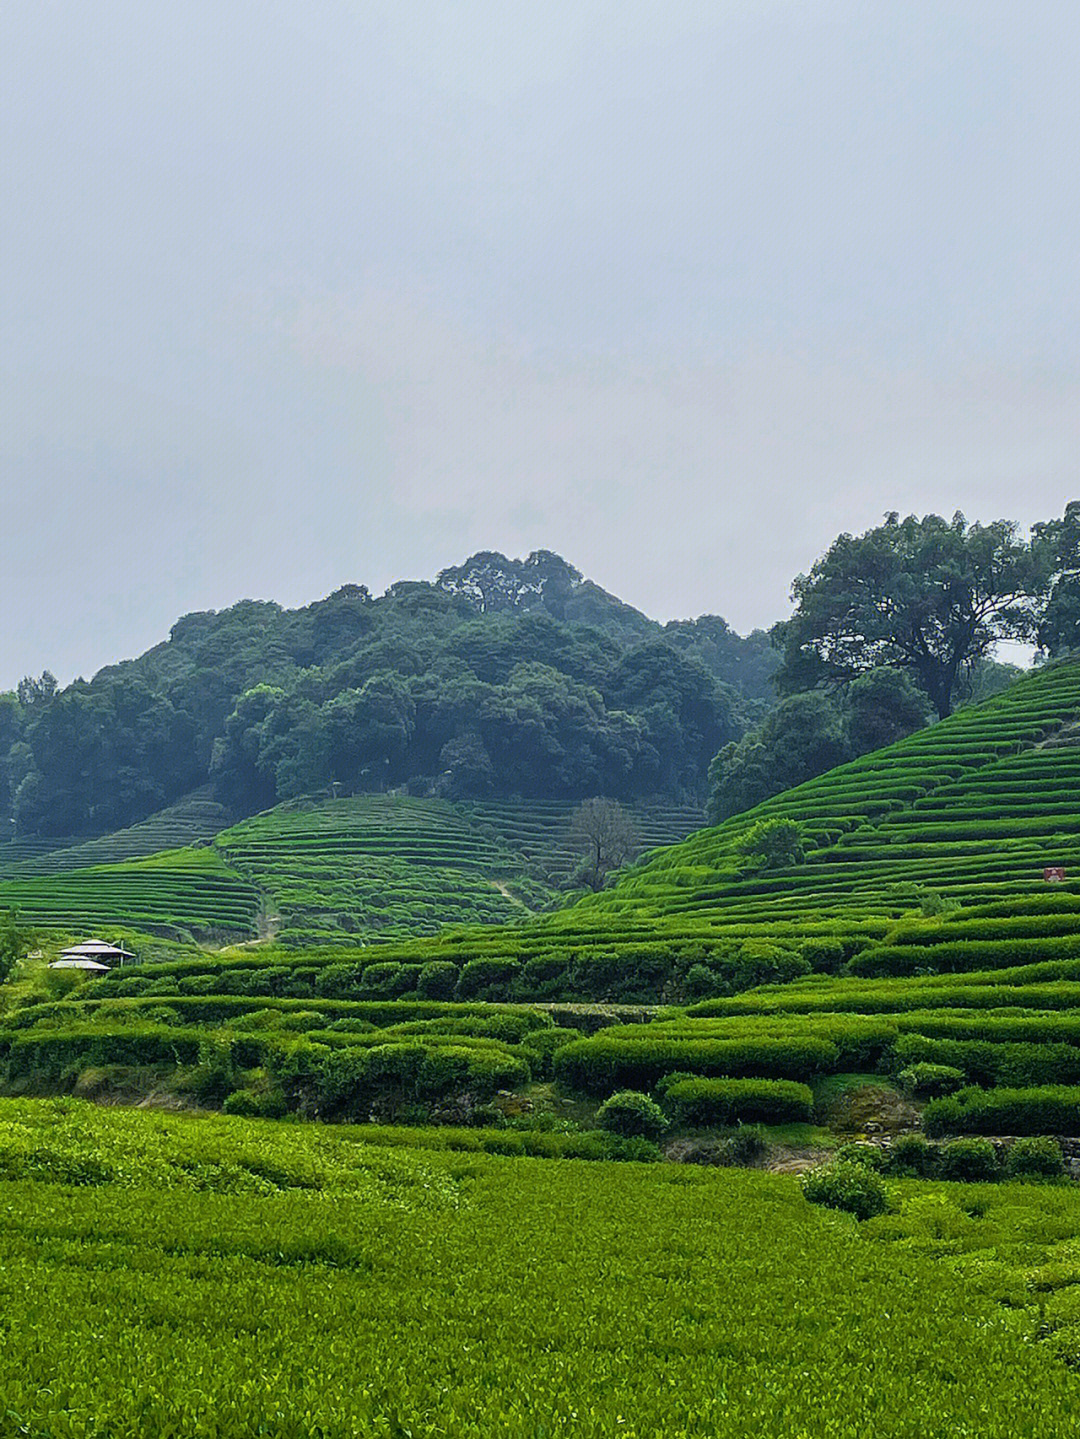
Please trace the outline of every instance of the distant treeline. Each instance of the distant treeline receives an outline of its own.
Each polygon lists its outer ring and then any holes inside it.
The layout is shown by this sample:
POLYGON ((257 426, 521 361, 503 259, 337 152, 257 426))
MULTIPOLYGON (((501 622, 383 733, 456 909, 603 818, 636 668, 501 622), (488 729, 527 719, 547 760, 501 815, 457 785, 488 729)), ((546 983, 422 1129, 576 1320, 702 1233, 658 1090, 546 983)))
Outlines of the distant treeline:
POLYGON ((551 551, 538 551, 522 561, 484 552, 426 582, 398 582, 377 599, 363 585, 347 585, 322 601, 291 612, 272 602, 244 601, 225 611, 190 614, 175 624, 168 639, 142 656, 60 689, 48 672, 0 698, 0 814, 15 837, 76 835, 111 830, 137 821, 206 781, 240 815, 307 792, 351 792, 403 785, 420 794, 578 798, 600 793, 626 799, 649 795, 701 799, 710 759, 767 711, 777 658, 764 631, 741 638, 718 616, 659 624, 608 594, 551 551))

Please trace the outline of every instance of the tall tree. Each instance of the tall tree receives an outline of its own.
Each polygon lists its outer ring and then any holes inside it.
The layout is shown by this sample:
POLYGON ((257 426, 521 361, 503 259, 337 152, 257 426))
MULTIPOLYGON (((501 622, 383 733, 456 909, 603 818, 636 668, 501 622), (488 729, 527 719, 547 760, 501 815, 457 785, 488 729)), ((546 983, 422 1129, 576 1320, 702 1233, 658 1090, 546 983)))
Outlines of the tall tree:
POLYGON ((600 891, 608 874, 634 857, 638 847, 638 836, 632 817, 617 801, 609 798, 597 797, 585 801, 575 809, 571 818, 571 838, 574 848, 583 856, 579 876, 590 889, 600 891))
POLYGON ((1034 639, 1040 611, 1061 564, 1061 550, 1038 532, 1025 541, 1012 522, 1000 520, 987 525, 969 524, 959 511, 949 522, 936 515, 900 519, 896 513, 887 514, 884 524, 857 537, 842 534, 809 572, 794 581, 795 614, 773 628, 774 641, 783 651, 783 661, 774 678, 780 691, 808 690, 823 682, 851 680, 873 667, 888 664, 911 670, 942 718, 951 712, 962 672, 1001 639, 1034 639))

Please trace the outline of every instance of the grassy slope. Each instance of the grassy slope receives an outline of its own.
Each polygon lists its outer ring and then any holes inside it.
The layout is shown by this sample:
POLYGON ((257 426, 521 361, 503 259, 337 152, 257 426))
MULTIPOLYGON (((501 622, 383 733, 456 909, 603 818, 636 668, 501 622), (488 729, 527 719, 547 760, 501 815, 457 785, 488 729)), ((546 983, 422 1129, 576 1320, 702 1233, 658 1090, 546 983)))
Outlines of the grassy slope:
MULTIPOLYGON (((911 907, 916 885, 967 906, 1003 905, 1011 915, 1027 903, 1037 920, 1029 929, 1033 938, 1055 933, 1052 916, 1072 913, 1080 895, 1080 810, 1075 799, 1080 773, 1080 737, 1070 730, 1080 717, 1080 663, 1070 661, 1035 673, 994 699, 820 777, 660 853, 608 893, 586 900, 558 923, 573 927, 674 934, 786 935, 793 926, 804 934, 816 927, 847 936, 880 936, 911 907), (804 865, 765 873, 748 870, 734 845, 757 819, 789 817, 802 823, 813 846, 804 865), (1041 877, 1045 865, 1064 865, 1072 871, 1066 883, 1050 890, 1041 877)), ((963 910, 945 923, 949 936, 963 939, 968 916, 963 910)))
MULTIPOLYGON (((76 844, 0 846, 0 908, 17 908, 31 923, 68 930, 121 927, 176 938, 207 940, 275 936, 288 945, 359 944, 371 940, 429 935, 449 924, 507 924, 551 905, 557 895, 550 885, 565 878, 573 861, 569 841, 570 803, 461 803, 371 794, 340 800, 291 802, 225 829, 225 812, 203 790, 131 829, 76 844), (145 871, 151 860, 157 871, 156 884, 148 887, 145 871), (213 843, 213 851, 191 849, 213 843)), ((681 838, 701 821, 693 807, 642 805, 635 813, 643 843, 654 845, 681 838)))
MULTIPOLYGON (((546 1165, 538 1161, 374 1151, 343 1132, 5 1101, 0 1107, 0 1152, 10 1173, 29 1163, 36 1178, 0 1180, 0 1246, 6 1338, 0 1357, 5 1432, 68 1439, 144 1439, 152 1433, 224 1439, 343 1439, 356 1434, 495 1439, 746 1436, 1026 1439, 1080 1434, 1080 1381, 1043 1346, 1021 1342, 1035 1332, 1038 1313, 1004 1309, 942 1265, 910 1243, 879 1244, 803 1203, 794 1181, 767 1175, 634 1165, 546 1165)), ((1062 1238, 1080 1228, 1076 1202, 1046 1217, 1062 1238)))
MULTIPOLYGON (((598 1098, 623 1084, 649 1088, 671 1070, 802 1080, 878 1067, 892 1074, 914 1060, 947 1064, 984 1085, 1080 1084, 1080 964, 1078 882, 1044 886, 1041 864, 1080 861, 1080 828, 1071 808, 1080 749, 1064 742, 1080 708, 1080 664, 1049 667, 984 704, 653 856, 611 892, 526 924, 445 931, 433 940, 390 941, 373 949, 251 952, 157 966, 96 983, 82 993, 101 1005, 93 1023, 154 1028, 145 1041, 153 1063, 169 1055, 168 1025, 233 1032, 268 1023, 282 1002, 414 999, 425 960, 498 959, 494 981, 467 971, 433 998, 533 1000, 547 998, 619 998, 621 986, 650 970, 662 986, 703 958, 710 961, 718 995, 695 1010, 658 1016, 653 1024, 610 1027, 555 1056, 556 1076, 598 1098), (806 966, 807 942, 832 944, 830 965, 848 954, 847 973, 731 995, 732 948, 756 937, 779 941, 806 966), (774 873, 747 873, 733 845, 757 815, 797 815, 819 842, 803 865, 774 873), (912 918, 910 887, 920 885, 964 902, 956 912, 937 918, 912 918)), ((206 865, 205 882, 222 854, 310 916, 335 888, 368 884, 365 865, 409 862, 408 887, 387 902, 417 916, 423 898, 414 876, 436 877, 455 904, 513 862, 513 852, 449 805, 371 797, 262 815, 218 837, 217 850, 189 851, 177 858, 206 865)), ((10 1041, 9 1081, 57 1076, 108 1059, 108 1047, 82 1029, 86 1017, 75 1003, 66 1010, 71 1036, 53 1035, 65 1018, 41 1015, 42 1033, 10 1041)), ((362 1104, 377 1085, 359 1048, 348 1083, 335 1074, 320 1027, 360 1011, 288 1021, 314 1041, 306 1081, 317 1105, 362 1104)), ((269 1036, 243 1061, 284 1075, 281 1044, 269 1036)), ((172 881, 169 856, 129 868, 143 883, 172 881)), ((512 1071, 521 1056, 504 1049, 498 1060, 512 1071)), ((384 1042, 408 1048, 408 1036, 398 1032, 384 1042)), ((369 1041, 340 1034, 333 1045, 369 1041)))

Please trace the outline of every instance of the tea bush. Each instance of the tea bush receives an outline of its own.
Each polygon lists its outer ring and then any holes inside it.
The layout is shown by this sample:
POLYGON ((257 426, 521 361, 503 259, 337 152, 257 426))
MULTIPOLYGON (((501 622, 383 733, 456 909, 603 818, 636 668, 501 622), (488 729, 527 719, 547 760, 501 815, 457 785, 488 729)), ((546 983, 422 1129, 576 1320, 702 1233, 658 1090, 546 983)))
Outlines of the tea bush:
MULTIPOLYGON (((0 1141, 30 1153, 48 1144, 101 1166, 90 1185, 28 1177, 0 1182, 0 1266, 4 1287, 0 1432, 61 1439, 256 1439, 341 1439, 412 1434, 413 1439, 695 1439, 775 1436, 1009 1439, 1080 1436, 1080 1378, 1000 1311, 990 1295, 949 1270, 948 1241, 920 1237, 920 1250, 896 1243, 917 1219, 885 1213, 858 1232, 809 1209, 791 1178, 741 1170, 650 1164, 553 1165, 480 1153, 483 1141, 554 1141, 564 1136, 423 1132, 440 1150, 400 1151, 401 1132, 380 1131, 387 1148, 359 1142, 355 1130, 9 1101, 0 1103, 0 1141)), ((1021 1264, 1039 1263, 1041 1227, 1057 1238, 1079 1232, 1071 1190, 1003 1187, 984 1240, 978 1222, 953 1208, 972 1246, 1023 1235, 1021 1264)), ((1021 1302, 1055 1302, 1016 1283, 1021 1302)))
POLYGON ((597 1122, 603 1128, 626 1138, 658 1139, 668 1127, 668 1120, 662 1109, 647 1095, 626 1089, 611 1096, 600 1108, 597 1114, 597 1122))
POLYGON ((970 1182, 983 1182, 1000 1177, 1001 1167, 993 1145, 988 1140, 975 1138, 959 1138, 942 1145, 939 1152, 939 1166, 941 1178, 948 1180, 970 1182))
POLYGON ((1014 1178, 1059 1178, 1065 1173, 1065 1166, 1061 1148, 1055 1139, 1045 1136, 1020 1137, 1010 1146, 1006 1158, 1006 1173, 1014 1178))
POLYGON ((965 1085, 964 1070, 946 1065, 921 1061, 903 1068, 897 1075, 898 1082, 904 1091, 913 1095, 936 1097, 952 1093, 965 1085))
POLYGON ((887 1206, 887 1193, 885 1185, 878 1174, 864 1164, 840 1161, 816 1167, 808 1171, 801 1180, 803 1194, 809 1202, 853 1214, 857 1219, 865 1220, 883 1212, 887 1206))
POLYGON ((664 1091, 664 1104, 676 1124, 691 1126, 729 1126, 734 1124, 759 1122, 767 1124, 810 1123, 813 1111, 813 1093, 808 1086, 793 1081, 777 1080, 684 1078, 671 1082, 670 1077, 664 1091))
POLYGON ((901 1177, 927 1178, 933 1176, 939 1168, 939 1152, 920 1135, 912 1134, 898 1136, 887 1151, 884 1167, 890 1175, 901 1177))
POLYGON ((923 1115, 924 1130, 932 1136, 954 1133, 1034 1135, 1045 1134, 1080 1134, 1080 1087, 1044 1086, 1039 1088, 982 1090, 974 1087, 964 1089, 951 1096, 931 1101, 923 1115))

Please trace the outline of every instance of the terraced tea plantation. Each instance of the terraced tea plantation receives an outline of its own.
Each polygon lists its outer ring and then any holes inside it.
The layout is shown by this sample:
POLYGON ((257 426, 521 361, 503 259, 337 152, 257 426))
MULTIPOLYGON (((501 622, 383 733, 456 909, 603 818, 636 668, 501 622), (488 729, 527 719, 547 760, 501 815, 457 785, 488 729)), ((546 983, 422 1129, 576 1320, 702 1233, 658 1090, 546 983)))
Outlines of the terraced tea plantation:
MULTIPOLYGON (((15 907, 32 924, 77 933, 103 926, 209 944, 269 937, 288 947, 345 946, 434 934, 446 926, 511 924, 561 902, 548 881, 564 881, 572 866, 569 803, 467 805, 389 795, 369 795, 329 801, 291 802, 227 829, 225 811, 203 790, 132 828, 78 844, 50 841, 0 846, 0 909, 15 907), (154 885, 131 860, 151 859, 156 871, 154 885), (214 858, 198 858, 193 847, 213 844, 214 858)), ((701 824, 701 813, 692 807, 644 806, 634 813, 644 844, 680 839, 701 824)))
POLYGON ((212 798, 207 788, 195 792, 137 825, 93 839, 79 842, 38 840, 0 847, 0 878, 28 877, 54 874, 115 863, 208 842, 228 824, 227 811, 212 798))
MULTIPOLYGON (((870 1237, 806 1204, 794 1180, 760 1174, 628 1164, 597 1166, 378 1149, 355 1141, 355 1132, 140 1112, 95 1111, 78 1103, 0 1102, 0 1266, 5 1338, 0 1354, 5 1433, 72 1439, 139 1439, 166 1434, 214 1439, 345 1439, 356 1434, 505 1439, 794 1435, 894 1439, 1029 1439, 1080 1434, 1080 1378, 1033 1338, 1038 1317, 1024 1308, 1008 1310, 937 1257, 901 1241, 920 1224, 919 1206, 906 1202, 897 1244, 870 1237)), ((1054 1214, 1039 1210, 1041 1226, 1076 1235, 1080 1217, 1075 1195, 1054 1214)))
MULTIPOLYGON (((579 859, 571 844, 571 818, 575 805, 566 801, 531 801, 527 804, 493 801, 460 803, 455 807, 468 817, 472 823, 517 855, 530 867, 558 881, 565 880, 579 859)), ((699 806, 654 802, 625 806, 632 818, 643 851, 676 843, 705 824, 704 812, 699 806)))
MULTIPOLYGON (((472 919, 525 918, 543 900, 522 876, 523 835, 495 830, 493 816, 466 828, 464 816, 434 802, 376 799, 343 802, 292 818, 276 810, 218 838, 221 851, 255 886, 282 893, 280 937, 298 944, 339 943, 337 963, 399 965, 408 973, 386 971, 388 996, 405 994, 425 964, 475 965, 462 997, 643 1003, 685 1002, 815 973, 879 975, 1007 966, 1080 953, 1074 922, 1080 890, 1080 820, 1072 807, 1080 772, 1080 748, 1072 743, 1080 714, 1080 666, 1074 660, 1038 671, 997 697, 668 848, 649 854, 612 889, 529 923, 481 929, 472 919), (802 826, 807 857, 799 864, 762 869, 739 848, 754 823, 787 818, 802 826), (368 930, 384 938, 377 954, 348 948, 347 906, 336 898, 369 916, 368 930), (409 878, 389 876, 381 890, 369 865, 399 863, 389 857, 395 846, 411 856, 409 878), (420 925, 466 919, 421 943, 404 937, 407 914, 420 925), (465 876, 457 893, 436 897, 451 858, 465 876), (1048 866, 1065 867, 1065 882, 1048 886, 1042 874, 1048 866)), ((244 963, 281 968, 282 955, 271 948, 244 963)))
POLYGON ((37 877, 10 879, 0 882, 0 909, 14 911, 28 924, 78 933, 120 927, 193 940, 223 940, 252 933, 259 897, 251 884, 226 866, 211 849, 188 849, 168 852, 149 858, 37 877))
POLYGON ((274 917, 274 932, 286 944, 350 942, 350 935, 385 936, 431 933, 452 922, 506 923, 532 911, 529 903, 549 903, 551 893, 525 879, 521 857, 494 838, 486 837, 446 803, 376 795, 299 806, 284 806, 248 820, 219 836, 215 845, 227 863, 264 893, 274 917))

